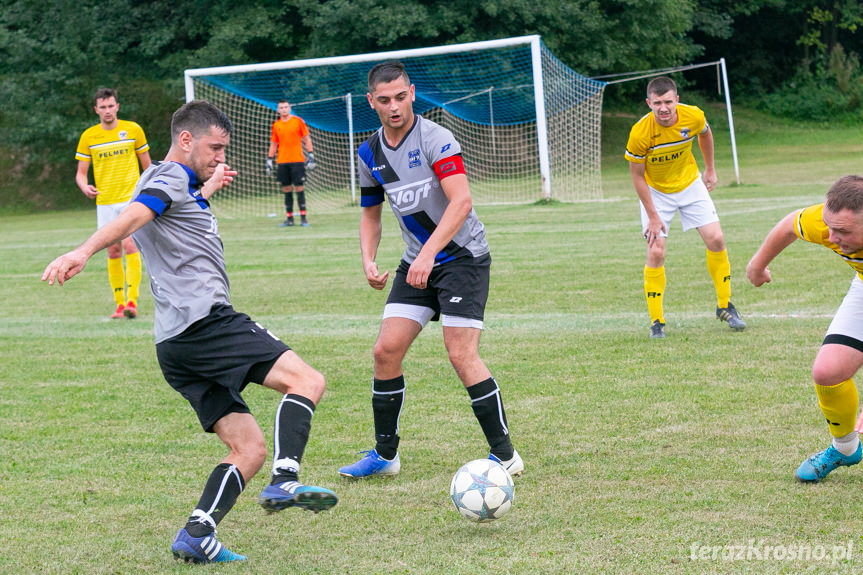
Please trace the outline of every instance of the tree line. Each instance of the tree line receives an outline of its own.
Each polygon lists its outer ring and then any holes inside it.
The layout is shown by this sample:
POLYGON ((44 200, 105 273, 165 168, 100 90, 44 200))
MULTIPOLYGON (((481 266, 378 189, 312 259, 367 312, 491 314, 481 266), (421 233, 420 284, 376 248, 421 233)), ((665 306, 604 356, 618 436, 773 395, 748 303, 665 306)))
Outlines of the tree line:
MULTIPOLYGON (((73 178, 75 145, 82 130, 96 122, 91 99, 96 87, 109 86, 120 90, 121 117, 138 121, 147 132, 156 159, 167 150, 170 114, 183 100, 183 70, 193 68, 355 54, 539 34, 551 51, 566 64, 588 77, 726 58, 736 102, 761 107, 772 113, 804 119, 840 121, 863 121, 863 78, 859 55, 863 50, 863 5, 857 0, 481 0, 403 0, 397 3, 378 0, 202 0, 168 3, 137 0, 59 0, 48 3, 31 0, 0 0, 0 170, 7 175, 0 184, 0 208, 64 207, 88 204, 67 182, 73 178)), ((641 86, 609 93, 610 103, 640 94, 641 86)))

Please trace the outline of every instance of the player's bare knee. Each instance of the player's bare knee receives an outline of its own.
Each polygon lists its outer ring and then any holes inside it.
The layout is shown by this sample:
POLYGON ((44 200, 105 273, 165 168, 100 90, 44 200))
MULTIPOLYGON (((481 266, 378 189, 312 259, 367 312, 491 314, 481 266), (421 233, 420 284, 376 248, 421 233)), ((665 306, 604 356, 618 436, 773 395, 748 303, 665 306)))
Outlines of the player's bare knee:
POLYGON ((298 374, 294 374, 279 391, 288 394, 296 394, 307 398, 317 404, 324 393, 326 382, 324 377, 320 372, 310 367, 298 374))
POLYGON ((268 455, 266 443, 260 442, 255 442, 255 444, 249 446, 249 450, 245 458, 247 462, 249 469, 254 469, 253 474, 257 473, 265 463, 268 455))
POLYGON ((326 386, 326 381, 323 375, 315 369, 311 369, 303 379, 302 384, 304 388, 304 392, 299 394, 312 399, 316 404, 323 394, 326 386))
POLYGON ((481 362, 477 351, 469 348, 461 348, 454 345, 452 348, 447 350, 450 361, 457 373, 462 373, 469 369, 474 365, 481 362))
POLYGON ((832 386, 837 385, 850 378, 855 374, 846 372, 849 370, 842 369, 842 366, 834 365, 828 362, 820 362, 816 361, 813 366, 812 371, 812 376, 816 385, 825 386, 832 386))
POLYGON ((230 454, 226 460, 237 466, 246 481, 252 478, 262 467, 266 461, 268 454, 266 445, 262 435, 260 438, 250 439, 246 439, 240 442, 235 442, 230 445, 230 454))
POLYGON ((660 245, 658 242, 648 247, 647 252, 647 264, 651 267, 661 267, 664 263, 666 252, 665 245, 660 245))
POLYGON ((402 352, 400 346, 394 343, 379 339, 375 344, 373 350, 375 365, 391 365, 394 363, 399 363, 402 358, 402 352))

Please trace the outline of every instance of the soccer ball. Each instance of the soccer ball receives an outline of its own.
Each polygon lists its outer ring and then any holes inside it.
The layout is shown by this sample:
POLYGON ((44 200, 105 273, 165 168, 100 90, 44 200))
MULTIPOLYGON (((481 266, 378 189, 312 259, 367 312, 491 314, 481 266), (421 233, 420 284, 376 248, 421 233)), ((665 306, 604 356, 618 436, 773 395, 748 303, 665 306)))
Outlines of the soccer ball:
POLYGON ((464 464, 455 474, 451 482, 450 493, 451 498, 456 508, 464 517, 477 522, 488 522, 500 518, 510 510, 514 499, 514 486, 511 476, 500 463, 489 459, 479 459, 464 464))

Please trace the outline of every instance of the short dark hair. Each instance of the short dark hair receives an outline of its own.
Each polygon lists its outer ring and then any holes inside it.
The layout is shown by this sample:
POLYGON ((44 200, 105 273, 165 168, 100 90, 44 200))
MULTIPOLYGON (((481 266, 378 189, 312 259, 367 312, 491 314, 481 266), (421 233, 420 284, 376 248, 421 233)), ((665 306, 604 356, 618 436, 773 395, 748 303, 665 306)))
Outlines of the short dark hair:
POLYGON ((172 142, 176 142, 180 133, 187 130, 196 138, 208 131, 213 127, 223 130, 229 136, 233 130, 232 122, 227 115, 214 105, 205 100, 194 100, 185 104, 173 114, 171 125, 171 136, 172 142))
POLYGON ((844 209, 857 213, 863 212, 863 176, 853 175, 847 175, 836 181, 827 192, 825 206, 830 212, 836 213, 844 209))
POLYGON ((285 98, 283 98, 278 100, 278 104, 285 103, 286 103, 290 104, 289 100, 285 98))
POLYGON ((388 83, 396 80, 400 78, 404 78, 407 84, 410 84, 410 80, 403 64, 397 60, 391 60, 376 65, 368 72, 368 92, 373 92, 376 86, 381 83, 388 83))
POLYGON ((93 100, 94 105, 97 105, 99 100, 110 98, 114 98, 118 102, 117 91, 113 89, 105 87, 101 87, 96 91, 94 95, 93 100))
POLYGON ((670 91, 677 93, 677 88, 675 83, 671 78, 662 76, 652 79, 647 86, 647 95, 649 99, 651 94, 662 95, 670 91))

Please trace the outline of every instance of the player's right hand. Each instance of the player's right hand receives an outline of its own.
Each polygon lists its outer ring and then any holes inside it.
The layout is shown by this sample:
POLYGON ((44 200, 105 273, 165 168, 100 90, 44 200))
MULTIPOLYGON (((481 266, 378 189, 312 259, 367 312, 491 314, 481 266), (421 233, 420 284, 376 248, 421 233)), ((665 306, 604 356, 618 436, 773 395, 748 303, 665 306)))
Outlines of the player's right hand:
POLYGON ((654 220, 649 220, 648 226, 644 231, 643 236, 649 246, 651 246, 655 243, 662 237, 662 232, 667 233, 666 227, 662 221, 658 219, 654 220))
POLYGON ((55 280, 62 286, 64 282, 83 270, 86 264, 88 259, 75 251, 71 251, 57 258, 48 265, 42 275, 41 281, 48 281, 48 285, 53 285, 55 280))
POLYGON ((265 170, 267 175, 271 175, 273 171, 274 167, 274 165, 273 158, 268 157, 266 160, 265 165, 265 170))
POLYGON ((746 275, 750 282, 756 287, 760 286, 771 281, 771 274, 767 266, 760 267, 762 266, 753 265, 752 261, 750 261, 746 268, 746 275))
POLYGON ((82 190, 86 197, 90 199, 94 199, 99 193, 96 187, 92 185, 88 185, 86 190, 82 190))
POLYGON ((370 262, 365 269, 367 280, 370 286, 377 290, 381 290, 386 286, 388 279, 389 271, 386 271, 381 275, 375 262, 370 262))

